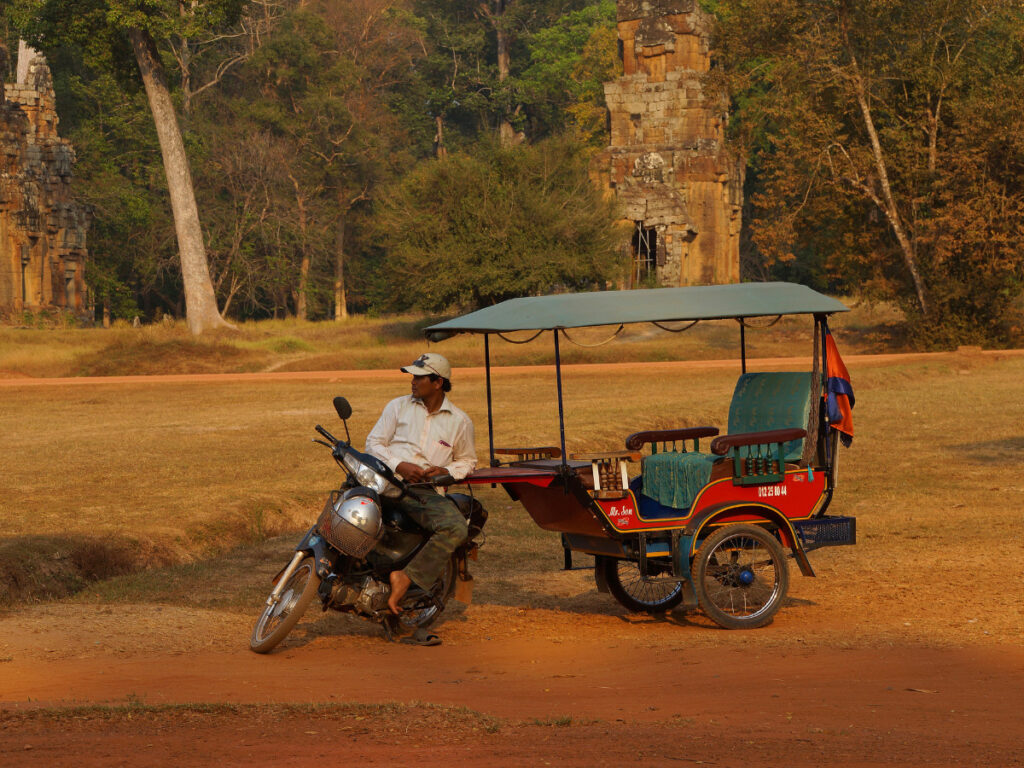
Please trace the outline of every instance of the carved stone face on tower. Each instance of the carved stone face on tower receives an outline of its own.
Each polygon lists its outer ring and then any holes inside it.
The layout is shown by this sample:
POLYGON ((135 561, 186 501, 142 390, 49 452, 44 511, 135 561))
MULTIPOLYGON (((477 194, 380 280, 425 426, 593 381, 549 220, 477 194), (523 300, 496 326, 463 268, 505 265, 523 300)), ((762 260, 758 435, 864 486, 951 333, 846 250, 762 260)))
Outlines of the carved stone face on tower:
POLYGON ((634 162, 633 176, 650 183, 657 182, 661 182, 665 180, 665 160, 658 152, 648 152, 636 158, 634 162))
POLYGON ((617 0, 617 21, 693 13, 696 8, 696 0, 617 0))
POLYGON ((635 33, 635 47, 639 49, 663 46, 665 51, 675 51, 676 32, 666 20, 659 18, 646 18, 640 22, 635 33))

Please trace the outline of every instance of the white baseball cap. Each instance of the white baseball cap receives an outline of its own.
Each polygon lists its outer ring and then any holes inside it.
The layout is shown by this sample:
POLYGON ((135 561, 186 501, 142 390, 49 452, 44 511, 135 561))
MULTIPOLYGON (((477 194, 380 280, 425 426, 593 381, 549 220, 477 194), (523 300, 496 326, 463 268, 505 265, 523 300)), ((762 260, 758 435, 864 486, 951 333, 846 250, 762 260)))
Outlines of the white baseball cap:
POLYGON ((418 376, 422 376, 435 374, 444 379, 450 380, 451 376, 451 367, 447 359, 442 355, 428 352, 422 355, 410 365, 401 368, 401 371, 418 376))

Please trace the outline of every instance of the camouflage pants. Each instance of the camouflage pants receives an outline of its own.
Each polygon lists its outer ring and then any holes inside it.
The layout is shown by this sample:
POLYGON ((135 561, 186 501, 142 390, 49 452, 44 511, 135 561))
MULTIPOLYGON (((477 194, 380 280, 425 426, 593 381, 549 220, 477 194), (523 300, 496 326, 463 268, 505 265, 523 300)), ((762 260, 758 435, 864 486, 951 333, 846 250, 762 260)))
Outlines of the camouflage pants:
POLYGON ((439 494, 427 491, 420 493, 421 501, 408 496, 397 503, 400 508, 421 526, 432 532, 432 536, 404 569, 406 573, 414 583, 424 589, 429 589, 444 569, 445 564, 457 547, 466 540, 468 533, 467 522, 453 501, 439 494))

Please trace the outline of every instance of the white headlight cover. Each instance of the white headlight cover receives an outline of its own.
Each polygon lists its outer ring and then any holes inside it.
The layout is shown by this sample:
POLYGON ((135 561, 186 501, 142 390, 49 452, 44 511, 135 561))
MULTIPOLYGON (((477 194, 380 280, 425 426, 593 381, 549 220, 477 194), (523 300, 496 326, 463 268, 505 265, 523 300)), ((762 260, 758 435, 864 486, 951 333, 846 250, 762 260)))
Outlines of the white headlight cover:
POLYGON ((381 489, 378 486, 385 482, 383 478, 369 466, 360 464, 354 473, 356 479, 360 485, 370 488, 380 493, 381 489))
POLYGON ((363 465, 359 462, 355 455, 351 453, 346 453, 343 457, 342 461, 346 468, 354 474, 358 472, 363 465))
POLYGON ((360 465, 358 469, 354 472, 356 479, 361 485, 369 488, 384 496, 393 498, 399 496, 400 492, 398 488, 370 467, 365 465, 360 465))

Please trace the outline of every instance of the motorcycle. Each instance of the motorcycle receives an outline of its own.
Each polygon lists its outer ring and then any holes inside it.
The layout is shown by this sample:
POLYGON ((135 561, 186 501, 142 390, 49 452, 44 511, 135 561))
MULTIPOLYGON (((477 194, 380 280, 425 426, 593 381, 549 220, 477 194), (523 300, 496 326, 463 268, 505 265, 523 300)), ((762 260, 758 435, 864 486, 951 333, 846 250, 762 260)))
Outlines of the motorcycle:
POLYGON ((446 494, 467 520, 469 533, 466 541, 457 548, 434 584, 427 590, 413 584, 404 597, 398 617, 391 613, 387 604, 390 594, 390 572, 404 568, 420 550, 432 534, 386 501, 435 492, 433 486, 447 486, 455 481, 449 474, 431 478, 428 483, 406 483, 378 458, 352 448, 347 422, 353 410, 345 397, 335 397, 334 406, 345 427, 346 440, 337 439, 319 424, 314 428, 326 440, 312 440, 327 447, 347 476, 339 489, 332 491, 316 523, 305 533, 289 563, 273 579, 274 586, 252 631, 249 648, 258 653, 267 653, 284 640, 316 597, 323 609, 351 613, 381 624, 387 638, 425 628, 435 621, 453 596, 469 603, 472 581, 466 561, 476 558, 487 517, 486 509, 469 494, 446 494))

